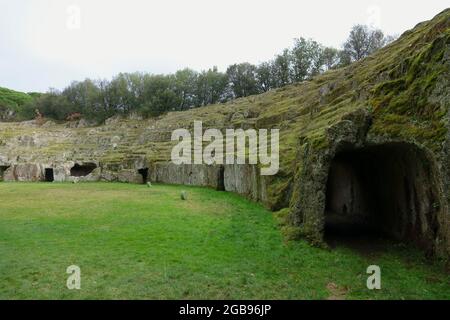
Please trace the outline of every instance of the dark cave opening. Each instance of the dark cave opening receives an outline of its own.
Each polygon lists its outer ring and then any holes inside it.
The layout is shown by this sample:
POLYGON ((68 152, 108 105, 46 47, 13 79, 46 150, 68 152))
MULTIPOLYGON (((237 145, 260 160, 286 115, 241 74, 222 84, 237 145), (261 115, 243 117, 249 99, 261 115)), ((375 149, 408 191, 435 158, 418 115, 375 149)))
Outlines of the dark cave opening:
POLYGON ((146 182, 147 184, 148 178, 149 169, 147 168, 142 168, 138 170, 138 173, 142 176, 143 180, 144 185, 146 182))
POLYGON ((218 177, 217 190, 220 191, 225 191, 225 178, 224 174, 225 170, 224 166, 220 166, 219 173, 218 172, 218 177))
POLYGON ((10 167, 8 166, 0 166, 0 181, 3 181, 4 177, 4 175, 5 171, 10 167))
POLYGON ((54 172, 53 168, 45 168, 44 177, 45 178, 45 182, 53 182, 54 180, 54 172))
POLYGON ((433 176, 431 163, 422 150, 413 145, 404 143, 390 143, 357 149, 345 150, 337 153, 330 166, 327 184, 324 237, 329 244, 338 241, 356 241, 391 240, 409 242, 427 250, 431 249, 438 230, 437 215, 439 208, 436 186, 433 176))
POLYGON ((89 174, 97 168, 97 165, 93 163, 85 163, 81 165, 77 164, 76 164, 72 167, 70 171, 70 175, 76 177, 81 177, 89 175, 89 174))

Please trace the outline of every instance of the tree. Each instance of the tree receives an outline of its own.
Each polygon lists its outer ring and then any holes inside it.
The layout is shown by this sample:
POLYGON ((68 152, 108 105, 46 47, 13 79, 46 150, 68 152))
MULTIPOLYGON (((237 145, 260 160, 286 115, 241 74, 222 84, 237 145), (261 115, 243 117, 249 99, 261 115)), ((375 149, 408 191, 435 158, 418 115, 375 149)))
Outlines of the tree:
POLYGON ((50 89, 48 93, 42 95, 38 98, 34 102, 32 107, 45 117, 54 119, 59 120, 65 120, 67 116, 72 110, 72 106, 65 96, 64 96, 58 91, 54 89, 50 89))
POLYGON ((281 87, 290 83, 290 64, 291 58, 290 53, 288 49, 285 49, 282 54, 277 55, 275 58, 273 65, 273 80, 275 84, 275 87, 281 87))
POLYGON ((295 41, 294 46, 291 52, 292 62, 292 68, 291 72, 293 81, 299 82, 304 80, 309 77, 320 73, 322 67, 322 63, 321 59, 322 55, 322 47, 316 42, 312 40, 307 40, 303 38, 293 40, 295 41))
POLYGON ((87 79, 81 82, 74 81, 67 87, 63 90, 62 95, 66 97, 66 98, 72 106, 71 112, 90 113, 92 110, 94 104, 98 101, 99 95, 99 91, 93 80, 87 79))
POLYGON ((228 79, 230 83, 235 98, 244 97, 258 93, 258 90, 256 77, 256 73, 257 67, 249 63, 242 63, 229 66, 227 70, 228 79))
POLYGON ((336 49, 331 47, 327 47, 323 49, 322 55, 322 59, 325 70, 329 70, 334 68, 338 65, 340 60, 339 55, 339 50, 336 49))
POLYGON ((381 48, 386 45, 391 38, 390 37, 386 37, 382 31, 377 29, 371 29, 365 25, 355 25, 352 29, 349 36, 347 40, 344 44, 344 50, 348 55, 352 61, 358 61, 368 56, 377 50, 381 48))
POLYGON ((96 110, 96 118, 103 121, 112 116, 116 114, 113 104, 113 99, 110 88, 108 80, 104 79, 96 80, 96 84, 99 90, 98 100, 99 100, 98 106, 98 110, 96 110))
POLYGON ((264 62, 259 65, 256 70, 256 77, 258 89, 259 92, 266 92, 275 87, 276 85, 273 74, 273 70, 274 68, 272 60, 271 62, 264 62))
POLYGON ((228 88, 228 78, 227 74, 218 71, 218 67, 214 67, 206 71, 202 71, 198 76, 196 86, 195 106, 202 106, 215 103, 228 101, 229 97, 228 88))
POLYGON ((135 100, 132 94, 129 89, 127 76, 121 72, 120 74, 113 78, 111 82, 108 85, 107 89, 109 93, 111 107, 116 113, 129 114, 134 107, 135 100))
POLYGON ((218 71, 218 69, 215 65, 212 69, 208 69, 207 73, 203 73, 203 77, 206 84, 205 98, 206 96, 205 104, 213 104, 219 102, 224 102, 229 98, 227 94, 228 78, 227 74, 218 71))
POLYGON ((195 105, 196 101, 196 95, 198 76, 199 76, 197 72, 186 67, 185 69, 177 71, 175 74, 175 93, 179 96, 180 103, 177 107, 177 110, 183 111, 195 105))
POLYGON ((175 75, 144 75, 144 80, 143 103, 138 110, 145 116, 157 116, 169 111, 175 110, 180 104, 180 98, 175 91, 175 75))
POLYGON ((72 113, 79 113, 86 118, 101 121, 118 114, 123 116, 137 111, 145 116, 156 116, 172 110, 182 111, 194 107, 224 102, 234 98, 244 97, 264 92, 299 81, 303 81, 330 69, 346 66, 369 55, 396 38, 385 36, 382 31, 372 29, 363 25, 356 25, 352 29, 348 38, 341 50, 323 46, 313 40, 302 38, 295 39, 292 49, 285 49, 272 60, 255 66, 249 63, 232 64, 224 74, 215 67, 199 72, 186 68, 169 75, 154 75, 147 73, 120 73, 109 81, 104 79, 95 81, 88 79, 81 82, 73 82, 61 92, 52 90, 45 94, 33 94, 33 98, 24 94, 28 103, 5 103, 4 99, 0 101, 0 115, 13 111, 18 119, 32 119, 37 106, 46 117, 63 119, 72 113))
POLYGON ((310 41, 310 54, 309 52, 311 59, 311 68, 308 77, 309 78, 313 77, 321 73, 326 70, 324 64, 325 63, 324 58, 324 47, 316 42, 314 41, 310 41))
POLYGON ((345 50, 339 50, 338 53, 338 62, 337 67, 344 67, 350 65, 352 62, 352 58, 349 53, 345 50))

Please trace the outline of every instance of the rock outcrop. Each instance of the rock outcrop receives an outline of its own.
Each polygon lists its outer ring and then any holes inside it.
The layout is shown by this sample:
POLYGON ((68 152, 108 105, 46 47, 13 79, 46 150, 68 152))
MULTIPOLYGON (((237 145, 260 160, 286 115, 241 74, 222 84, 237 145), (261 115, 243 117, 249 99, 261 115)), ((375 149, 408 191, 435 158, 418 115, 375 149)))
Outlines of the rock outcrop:
POLYGON ((4 173, 3 180, 6 181, 28 181, 35 182, 43 180, 43 171, 41 165, 37 164, 25 163, 27 164, 20 164, 9 167, 4 173))
POLYGON ((178 165, 168 162, 164 162, 162 163, 154 163, 150 168, 150 180, 153 182, 158 182, 162 183, 186 185, 211 187, 217 190, 224 190, 223 181, 223 174, 224 168, 220 165, 215 166, 213 165, 193 164, 189 165, 186 164, 182 165, 178 165))

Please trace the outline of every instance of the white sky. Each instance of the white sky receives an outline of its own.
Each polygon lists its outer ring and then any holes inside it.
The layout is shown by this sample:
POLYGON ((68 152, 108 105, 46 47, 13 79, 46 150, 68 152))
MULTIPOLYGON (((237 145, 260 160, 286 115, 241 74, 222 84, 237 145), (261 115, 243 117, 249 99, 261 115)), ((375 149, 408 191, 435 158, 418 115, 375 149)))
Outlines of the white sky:
POLYGON ((292 45, 294 37, 312 38, 325 45, 340 47, 354 24, 360 23, 376 25, 388 34, 400 34, 420 22, 430 19, 450 5, 450 0, 429 0, 425 1, 401 0, 236 0, 18 0, 0 0, 0 86, 23 91, 45 91, 50 87, 63 88, 73 80, 82 80, 87 77, 94 78, 108 78, 120 72, 145 71, 155 73, 169 73, 185 67, 201 70, 217 65, 223 72, 229 64, 247 61, 253 63, 269 60, 283 49, 292 45))

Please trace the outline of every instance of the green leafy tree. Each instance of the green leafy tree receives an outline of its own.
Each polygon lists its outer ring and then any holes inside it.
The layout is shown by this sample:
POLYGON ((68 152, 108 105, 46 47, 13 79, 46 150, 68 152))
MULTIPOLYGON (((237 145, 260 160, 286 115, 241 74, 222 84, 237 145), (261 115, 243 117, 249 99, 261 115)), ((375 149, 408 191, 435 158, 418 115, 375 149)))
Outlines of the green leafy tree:
POLYGON ((291 56, 289 50, 285 49, 282 54, 277 55, 272 65, 273 71, 272 70, 273 80, 275 87, 281 87, 291 83, 290 78, 290 70, 291 56))
POLYGON ((34 93, 27 94, 0 88, 0 119, 15 117, 22 120, 34 118, 36 108, 47 117, 62 120, 72 113, 79 113, 87 119, 93 119, 100 122, 114 115, 126 115, 136 111, 146 116, 156 116, 169 111, 180 111, 195 107, 224 102, 234 98, 243 97, 264 92, 296 82, 303 81, 331 69, 346 66, 369 55, 396 38, 385 36, 382 31, 372 29, 363 25, 356 25, 352 29, 342 51, 323 46, 313 40, 302 38, 295 39, 292 49, 285 49, 272 60, 255 66, 249 63, 234 64, 228 67, 226 73, 221 72, 215 67, 199 72, 187 68, 168 75, 154 75, 146 73, 120 73, 110 81, 103 79, 94 81, 89 79, 79 82, 73 82, 62 91, 52 90, 44 94, 34 93))
POLYGON ((195 105, 196 99, 197 82, 199 76, 197 72, 186 67, 185 69, 177 71, 175 74, 175 92, 179 98, 180 102, 178 106, 177 105, 177 110, 183 111, 190 108, 195 105))
POLYGON ((372 29, 365 25, 355 25, 352 29, 348 38, 344 44, 344 50, 349 57, 350 57, 351 61, 357 61, 363 59, 384 46, 388 43, 393 40, 393 38, 385 35, 381 30, 376 29, 372 29))
POLYGON ((176 110, 180 103, 180 97, 176 93, 174 88, 175 86, 175 76, 157 75, 145 75, 144 78, 143 104, 139 108, 140 112, 145 116, 157 116, 169 111, 176 110))
POLYGON ((81 82, 73 82, 67 87, 66 87, 62 93, 71 105, 70 113, 79 112, 84 116, 88 118, 94 118, 94 115, 98 107, 100 97, 100 93, 99 89, 93 81, 89 79, 87 79, 81 82))
POLYGON ((274 78, 273 69, 274 71, 274 66, 272 61, 268 62, 264 62, 259 65, 256 70, 256 77, 258 89, 259 92, 266 92, 270 90, 271 89, 276 87, 276 81, 274 78))
POLYGON ((213 68, 206 71, 202 71, 197 78, 196 87, 195 106, 202 106, 219 102, 224 102, 229 98, 228 91, 228 78, 227 74, 222 73, 218 71, 217 67, 213 67, 213 68))
MULTIPOLYGON (((65 120, 67 116, 71 111, 73 107, 66 97, 58 91, 54 89, 50 89, 48 93, 42 95, 34 101, 33 105, 29 108, 35 109, 32 111, 35 116, 35 114, 34 110, 39 110, 42 115, 47 118, 51 118, 57 120, 65 120)), ((31 109, 30 112, 31 115, 31 109)))
POLYGON ((299 38, 294 40, 294 46, 291 52, 292 60, 292 79, 297 82, 302 81, 312 76, 316 75, 322 71, 322 53, 323 49, 318 43, 312 40, 307 40, 303 38, 299 38))
POLYGON ((228 79, 230 83, 233 94, 235 98, 244 97, 258 93, 258 89, 256 75, 257 67, 249 63, 241 63, 229 66, 227 70, 228 79))
POLYGON ((340 59, 339 54, 339 50, 336 49, 331 47, 327 47, 323 49, 322 55, 322 59, 325 70, 329 70, 334 68, 338 66, 339 64, 340 59))

